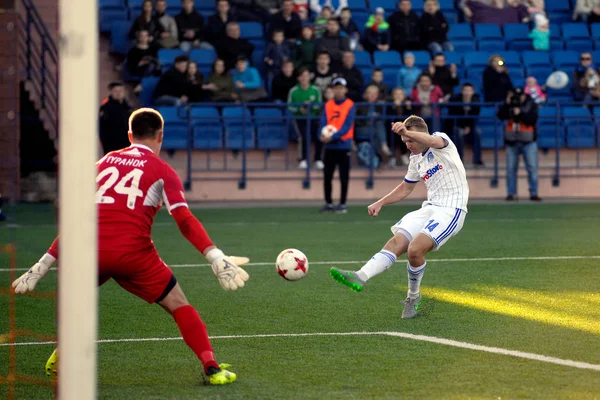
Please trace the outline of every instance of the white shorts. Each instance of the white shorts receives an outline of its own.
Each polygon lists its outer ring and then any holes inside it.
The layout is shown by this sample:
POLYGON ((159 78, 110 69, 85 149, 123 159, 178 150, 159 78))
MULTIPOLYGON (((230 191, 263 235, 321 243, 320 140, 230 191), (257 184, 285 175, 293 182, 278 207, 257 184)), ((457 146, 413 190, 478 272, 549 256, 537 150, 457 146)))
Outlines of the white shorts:
POLYGON ((397 223, 390 228, 394 235, 399 234, 403 234, 410 241, 416 237, 418 233, 422 233, 430 237, 434 243, 434 249, 436 251, 452 237, 459 233, 463 226, 466 215, 464 210, 456 208, 442 207, 431 205, 425 205, 421 209, 408 213, 397 223))

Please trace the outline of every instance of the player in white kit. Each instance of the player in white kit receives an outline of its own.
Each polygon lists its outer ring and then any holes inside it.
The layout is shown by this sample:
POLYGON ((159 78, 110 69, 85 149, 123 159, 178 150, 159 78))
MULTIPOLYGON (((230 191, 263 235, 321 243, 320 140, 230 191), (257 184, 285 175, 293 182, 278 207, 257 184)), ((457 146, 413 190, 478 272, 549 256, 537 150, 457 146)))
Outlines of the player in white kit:
POLYGON ((466 216, 469 190, 464 167, 454 144, 445 133, 439 132, 429 134, 426 122, 421 117, 411 116, 403 122, 392 123, 392 130, 402 138, 411 153, 409 167, 402 183, 388 194, 368 207, 368 214, 376 218, 383 206, 399 202, 410 194, 418 182, 422 180, 426 186, 428 195, 421 208, 407 214, 391 228, 393 235, 380 252, 376 253, 359 271, 348 271, 335 268, 330 269, 331 276, 337 281, 358 292, 363 290, 366 282, 371 278, 389 269, 400 255, 407 253, 408 259, 408 292, 401 318, 412 318, 416 316, 421 302, 420 285, 426 266, 425 254, 432 250, 437 250, 461 230, 466 216))

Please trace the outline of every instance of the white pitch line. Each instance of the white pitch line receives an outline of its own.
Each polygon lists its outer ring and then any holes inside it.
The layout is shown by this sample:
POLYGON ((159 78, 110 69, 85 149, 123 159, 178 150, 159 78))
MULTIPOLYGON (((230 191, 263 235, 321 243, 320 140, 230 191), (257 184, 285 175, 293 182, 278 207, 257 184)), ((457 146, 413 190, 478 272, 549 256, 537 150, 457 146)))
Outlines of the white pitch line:
MULTIPOLYGON (((316 332, 314 333, 282 334, 227 335, 210 337, 211 340, 228 339, 251 339, 255 338, 304 337, 329 336, 359 336, 363 335, 368 336, 382 335, 432 343, 471 350, 514 357, 552 364, 574 368, 591 370, 600 372, 600 365, 530 353, 514 350, 480 345, 432 336, 419 335, 402 332, 316 332)), ((183 339, 180 337, 169 337, 165 338, 136 338, 108 339, 98 340, 97 343, 149 342, 170 341, 178 341, 183 339)), ((42 342, 0 343, 0 347, 15 346, 53 345, 57 343, 49 340, 48 342, 42 342)))
MULTIPOLYGON (((588 256, 550 256, 528 257, 517 257, 463 258, 427 259, 428 263, 444 262, 448 263, 457 262, 488 262, 511 261, 525 261, 556 260, 569 260, 592 259, 600 259, 600 255, 592 255, 588 256)), ((361 264, 366 261, 311 261, 309 265, 338 265, 361 264)), ((203 263, 199 263, 197 264, 178 264, 168 265, 172 268, 184 268, 207 267, 211 264, 203 263)), ((275 262, 251 262, 245 265, 247 266, 274 266, 275 262)), ((9 272, 10 268, 0 268, 0 272, 9 272)), ((408 260, 398 258, 397 263, 404 263, 408 260)), ((29 268, 16 268, 16 271, 25 271, 29 268)))

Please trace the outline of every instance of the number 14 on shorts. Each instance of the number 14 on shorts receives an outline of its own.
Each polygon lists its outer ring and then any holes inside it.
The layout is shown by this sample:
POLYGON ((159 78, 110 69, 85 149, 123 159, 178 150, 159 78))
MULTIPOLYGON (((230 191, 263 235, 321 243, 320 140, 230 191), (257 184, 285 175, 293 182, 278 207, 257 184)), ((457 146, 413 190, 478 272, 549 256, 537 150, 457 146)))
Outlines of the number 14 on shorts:
POLYGON ((429 232, 433 232, 433 231, 439 224, 439 222, 434 222, 436 221, 432 219, 430 220, 429 220, 427 224, 427 225, 423 228, 429 230, 429 232))

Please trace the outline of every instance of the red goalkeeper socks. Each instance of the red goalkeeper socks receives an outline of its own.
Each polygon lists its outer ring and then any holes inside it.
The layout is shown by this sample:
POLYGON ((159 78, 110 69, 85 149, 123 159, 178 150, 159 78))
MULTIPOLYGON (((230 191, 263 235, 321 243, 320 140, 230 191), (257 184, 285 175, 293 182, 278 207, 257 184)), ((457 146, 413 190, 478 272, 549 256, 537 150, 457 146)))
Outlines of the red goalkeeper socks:
POLYGON ((208 369, 211 367, 218 369, 220 368, 215 360, 214 354, 205 325, 201 319, 196 309, 190 305, 186 305, 178 308, 173 312, 173 316, 178 327, 185 342, 192 350, 203 364, 205 373, 209 373, 208 369))

